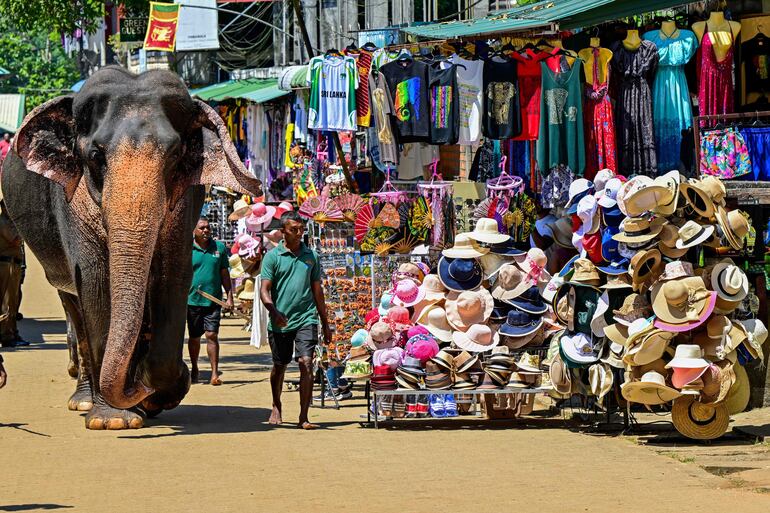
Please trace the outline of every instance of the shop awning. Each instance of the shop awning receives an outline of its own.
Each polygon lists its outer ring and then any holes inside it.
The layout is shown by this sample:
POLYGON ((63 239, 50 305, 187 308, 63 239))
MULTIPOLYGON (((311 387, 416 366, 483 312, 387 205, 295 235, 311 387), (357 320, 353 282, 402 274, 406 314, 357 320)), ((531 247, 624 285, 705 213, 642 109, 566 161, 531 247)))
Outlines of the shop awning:
POLYGON ((245 99, 257 103, 263 103, 280 97, 288 94, 290 92, 279 90, 276 79, 246 79, 244 80, 233 80, 209 86, 191 91, 191 95, 205 101, 221 101, 229 99, 245 99))
POLYGON ((25 111, 25 94, 0 94, 0 130, 6 132, 16 132, 24 119, 25 111))
POLYGON ((607 21, 646 12, 668 8, 689 3, 681 0, 542 0, 528 5, 493 13, 484 18, 469 20, 427 24, 403 28, 402 31, 412 35, 432 39, 447 39, 508 33, 528 30, 546 26, 552 23, 559 23, 560 28, 586 27, 607 21))

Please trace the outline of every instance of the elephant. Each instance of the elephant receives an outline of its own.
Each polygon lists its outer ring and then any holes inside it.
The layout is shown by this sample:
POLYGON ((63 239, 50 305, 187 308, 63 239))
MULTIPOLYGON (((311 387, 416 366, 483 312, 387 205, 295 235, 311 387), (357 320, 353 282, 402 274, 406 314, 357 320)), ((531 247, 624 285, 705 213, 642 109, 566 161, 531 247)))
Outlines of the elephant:
POLYGON ((192 276, 192 235, 203 205, 206 185, 218 185, 248 194, 261 195, 261 182, 247 173, 228 134, 227 127, 214 109, 197 99, 193 99, 179 77, 168 70, 151 70, 138 75, 116 66, 108 66, 92 74, 77 93, 52 99, 29 112, 18 130, 3 167, 0 183, 10 216, 26 244, 42 264, 48 281, 57 289, 77 341, 78 386, 70 401, 70 409, 88 409, 85 419, 87 429, 122 429, 142 427, 146 417, 177 406, 190 388, 190 373, 182 358, 188 294, 192 276))

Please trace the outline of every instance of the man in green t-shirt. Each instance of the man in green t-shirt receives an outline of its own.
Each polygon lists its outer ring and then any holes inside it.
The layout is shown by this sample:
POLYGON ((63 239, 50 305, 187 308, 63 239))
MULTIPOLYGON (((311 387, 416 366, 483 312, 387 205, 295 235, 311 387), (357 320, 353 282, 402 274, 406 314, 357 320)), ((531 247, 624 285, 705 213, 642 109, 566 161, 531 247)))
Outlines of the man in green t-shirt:
POLYGON ((303 243, 304 221, 296 212, 290 211, 281 215, 281 228, 285 240, 265 255, 262 263, 260 297, 270 316, 268 336, 273 362, 271 382, 273 404, 269 424, 282 424, 282 413, 281 394, 286 366, 295 358, 300 367, 300 406, 299 427, 307 430, 319 427, 308 421, 308 412, 312 397, 313 381, 312 363, 318 336, 318 321, 320 316, 324 339, 327 343, 331 343, 331 333, 327 318, 324 296, 320 281, 321 271, 317 255, 303 243))
POLYGON ((188 296, 187 321, 189 338, 188 348, 192 366, 191 381, 195 384, 198 380, 198 360, 201 336, 205 335, 207 342, 207 352, 212 368, 210 385, 222 385, 218 370, 219 350, 218 334, 222 307, 198 293, 198 289, 217 298, 222 298, 222 287, 227 295, 226 308, 231 310, 233 306, 233 296, 229 271, 229 263, 227 251, 224 243, 212 239, 209 223, 205 217, 201 217, 195 227, 192 254, 193 277, 188 296))

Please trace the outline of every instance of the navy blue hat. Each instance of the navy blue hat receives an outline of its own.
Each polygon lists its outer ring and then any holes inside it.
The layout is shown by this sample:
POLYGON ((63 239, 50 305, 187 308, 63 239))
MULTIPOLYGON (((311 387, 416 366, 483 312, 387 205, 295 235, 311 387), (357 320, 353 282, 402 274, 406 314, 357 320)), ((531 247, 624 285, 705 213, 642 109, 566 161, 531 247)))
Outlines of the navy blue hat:
POLYGON ((505 301, 518 309, 531 314, 540 315, 547 311, 547 307, 540 294, 537 286, 532 286, 523 293, 519 297, 505 301))
POLYGON ((611 262, 605 266, 598 266, 597 269, 605 274, 615 276, 624 274, 628 272, 629 260, 622 257, 618 254, 615 260, 611 262))
POLYGON ((610 227, 619 228, 623 220, 626 216, 622 213, 620 209, 616 206, 615 208, 609 209, 602 209, 602 216, 603 222, 605 226, 610 227))
POLYGON ((489 320, 498 321, 505 321, 509 312, 512 310, 512 306, 505 302, 495 299, 494 302, 494 307, 491 315, 489 320))
POLYGON ((456 258, 442 257, 439 262, 438 267, 438 275, 442 284, 449 289, 455 291, 464 291, 476 289, 480 285, 483 278, 483 272, 478 260, 471 258, 456 258))
POLYGON ((524 311, 514 309, 509 312, 505 323, 499 329, 500 334, 508 336, 519 337, 531 334, 540 328, 543 323, 542 317, 536 316, 524 311))
POLYGON ((500 243, 490 245, 490 252, 494 254, 510 256, 516 256, 525 254, 525 252, 521 250, 514 247, 514 243, 512 239, 508 239, 507 241, 500 243))

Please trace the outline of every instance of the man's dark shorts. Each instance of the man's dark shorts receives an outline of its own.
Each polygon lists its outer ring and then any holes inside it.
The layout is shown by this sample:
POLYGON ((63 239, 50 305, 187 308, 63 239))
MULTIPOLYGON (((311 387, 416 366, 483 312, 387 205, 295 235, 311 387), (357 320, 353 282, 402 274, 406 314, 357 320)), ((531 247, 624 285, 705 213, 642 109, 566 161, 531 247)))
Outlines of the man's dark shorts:
POLYGON ((288 365, 292 360, 292 354, 296 357, 297 361, 301 357, 313 357, 317 343, 318 335, 318 326, 314 324, 301 327, 297 330, 286 332, 278 332, 268 331, 268 339, 272 354, 273 363, 281 365, 288 365))
POLYGON ((221 314, 221 309, 220 305, 204 306, 187 305, 187 325, 190 338, 199 338, 206 332, 211 332, 218 333, 220 324, 221 314))

